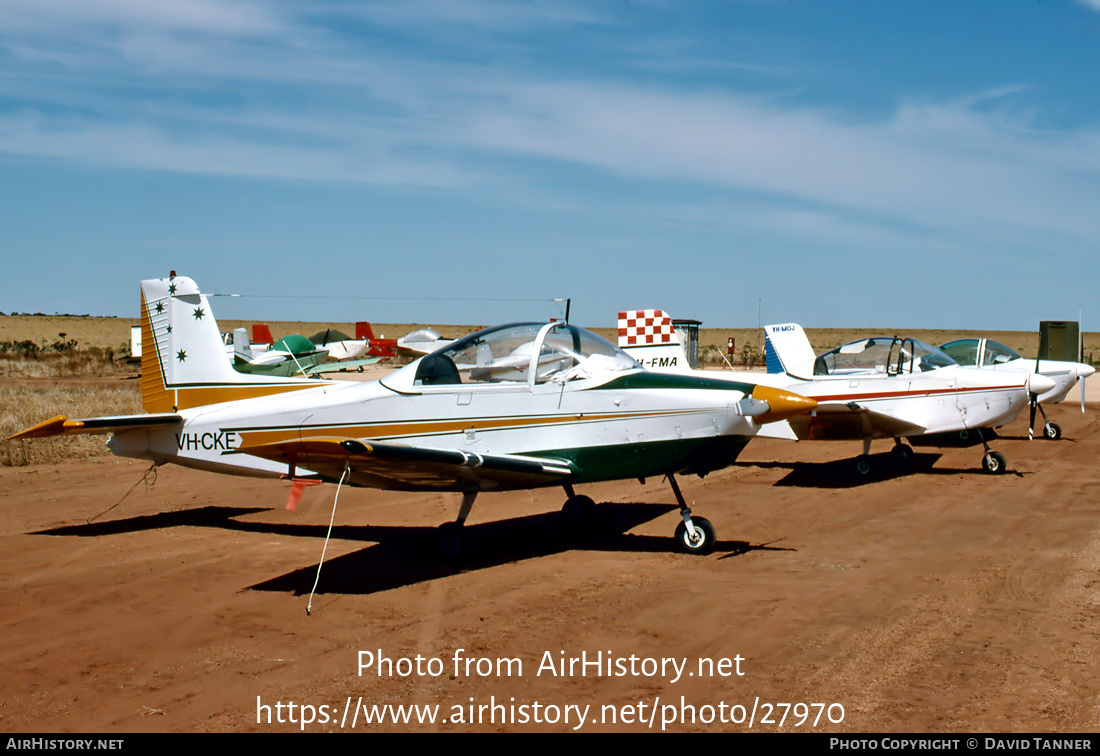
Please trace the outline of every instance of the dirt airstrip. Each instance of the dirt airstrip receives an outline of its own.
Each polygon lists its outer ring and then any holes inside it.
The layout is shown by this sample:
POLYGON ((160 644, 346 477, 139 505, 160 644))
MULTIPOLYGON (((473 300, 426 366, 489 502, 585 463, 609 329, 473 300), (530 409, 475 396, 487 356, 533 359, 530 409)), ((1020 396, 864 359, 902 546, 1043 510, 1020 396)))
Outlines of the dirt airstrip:
POLYGON ((707 558, 671 552, 676 513, 667 483, 628 481, 584 487, 600 504, 600 523, 586 532, 571 532, 559 521, 560 489, 481 496, 467 525, 473 554, 457 565, 436 559, 430 544, 434 527, 455 515, 458 497, 343 489, 311 614, 305 613, 333 506, 334 486, 309 489, 296 512, 285 511, 286 484, 161 467, 151 488, 142 483, 142 464, 113 458, 0 470, 7 501, 0 511, 0 558, 3 691, 0 724, 8 732, 295 731, 304 711, 310 731, 338 729, 346 706, 438 705, 435 723, 364 724, 361 708, 356 731, 568 731, 584 711, 583 731, 704 730, 747 730, 808 730, 881 732, 936 731, 1080 732, 1100 729, 1100 405, 1083 415, 1071 401, 1052 410, 1066 438, 1028 443, 1023 417, 993 443, 1008 458, 1010 473, 994 477, 979 472, 980 448, 919 448, 913 470, 890 469, 887 441, 875 446, 882 464, 870 481, 855 481, 845 460, 858 453, 858 444, 753 441, 735 468, 680 484, 718 531, 719 548, 707 558), (561 669, 562 661, 583 656, 601 664, 561 669), (781 729, 782 702, 826 705, 790 709, 781 729), (126 501, 87 524, 136 486, 126 501))

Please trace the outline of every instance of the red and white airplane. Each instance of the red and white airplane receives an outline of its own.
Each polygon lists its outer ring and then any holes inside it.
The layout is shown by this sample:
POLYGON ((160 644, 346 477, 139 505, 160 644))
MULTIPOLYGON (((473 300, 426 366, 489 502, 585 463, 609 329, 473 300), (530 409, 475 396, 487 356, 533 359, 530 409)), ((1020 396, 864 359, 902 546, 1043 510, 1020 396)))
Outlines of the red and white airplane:
POLYGON ((863 452, 855 466, 861 476, 871 473, 870 444, 873 439, 894 438, 893 455, 902 462, 914 454, 903 438, 963 431, 977 431, 985 449, 982 468, 989 473, 1003 473, 1007 467, 1004 455, 990 448, 980 429, 996 427, 1012 421, 1035 394, 1041 395, 1055 387, 1054 381, 1044 375, 982 370, 959 366, 943 352, 916 339, 893 337, 860 339, 817 357, 802 327, 793 323, 765 326, 768 373, 692 370, 668 314, 660 310, 639 310, 619 313, 618 345, 649 370, 686 373, 738 380, 748 380, 797 393, 817 401, 816 410, 764 427, 758 435, 799 440, 863 440, 863 452))

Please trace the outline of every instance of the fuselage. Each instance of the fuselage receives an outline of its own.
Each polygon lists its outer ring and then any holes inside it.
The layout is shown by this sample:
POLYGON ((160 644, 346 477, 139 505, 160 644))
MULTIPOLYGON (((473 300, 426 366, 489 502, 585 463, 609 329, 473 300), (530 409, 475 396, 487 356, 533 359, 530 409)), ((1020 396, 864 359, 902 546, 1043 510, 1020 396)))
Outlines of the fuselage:
MULTIPOLYGON (((1001 425, 1012 421, 1027 404, 1028 397, 1023 378, 955 366, 949 366, 927 372, 895 375, 859 374, 815 376, 812 380, 781 374, 769 374, 755 378, 760 383, 785 389, 814 399, 819 403, 853 404, 925 428, 920 433, 938 433, 1001 425)), ((918 435, 905 433, 876 432, 874 436, 918 435)))
POLYGON ((568 459, 576 468, 575 482, 656 475, 671 472, 704 472, 730 464, 758 428, 751 418, 739 414, 739 402, 747 396, 744 386, 716 380, 688 383, 680 376, 658 376, 637 369, 608 378, 530 385, 522 381, 469 385, 418 386, 414 391, 399 391, 386 385, 387 381, 335 382, 292 394, 241 400, 179 411, 183 423, 174 428, 129 431, 115 435, 109 443, 113 453, 220 472, 275 477, 309 472, 237 452, 241 446, 322 437, 383 440, 425 447, 488 454, 518 454, 568 459))

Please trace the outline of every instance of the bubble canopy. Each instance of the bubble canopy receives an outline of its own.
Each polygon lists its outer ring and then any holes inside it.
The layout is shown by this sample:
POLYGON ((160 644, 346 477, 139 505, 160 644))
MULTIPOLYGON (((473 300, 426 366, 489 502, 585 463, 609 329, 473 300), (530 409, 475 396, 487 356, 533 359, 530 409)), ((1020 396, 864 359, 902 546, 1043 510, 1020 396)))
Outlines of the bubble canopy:
POLYGON ((438 386, 463 386, 532 387, 549 383, 564 384, 572 381, 609 379, 618 373, 642 368, 636 361, 609 341, 583 328, 559 322, 545 323, 517 323, 487 328, 464 337, 419 359, 383 380, 383 384, 396 391, 415 392, 438 386))
POLYGON ((814 375, 852 375, 873 373, 893 375, 929 371, 958 364, 944 352, 918 339, 896 337, 875 337, 853 341, 817 357, 814 364, 814 375))
MULTIPOLYGON (((981 340, 976 338, 968 338, 953 341, 943 345, 941 349, 948 354, 961 365, 978 365, 979 348, 981 340)), ((1020 354, 1006 345, 987 338, 982 356, 982 366, 999 365, 1022 359, 1020 354)))

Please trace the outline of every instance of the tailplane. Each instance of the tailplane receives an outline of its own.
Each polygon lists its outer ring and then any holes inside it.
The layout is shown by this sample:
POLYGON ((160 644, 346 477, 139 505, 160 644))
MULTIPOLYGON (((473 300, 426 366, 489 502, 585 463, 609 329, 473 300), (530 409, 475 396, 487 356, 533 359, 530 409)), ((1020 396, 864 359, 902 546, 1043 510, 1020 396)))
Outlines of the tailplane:
POLYGON ((764 326, 766 365, 768 373, 786 373, 795 377, 812 378, 815 358, 815 353, 802 327, 796 323, 764 326))
POLYGON ((317 387, 322 384, 317 379, 287 378, 242 374, 233 368, 208 300, 192 279, 172 274, 169 278, 141 281, 142 376, 141 383, 143 406, 146 412, 174 412, 180 409, 317 387))
POLYGON ((620 312, 618 318, 618 346, 641 364, 648 369, 669 372, 692 372, 685 351, 673 326, 671 318, 664 311, 651 309, 620 312))

